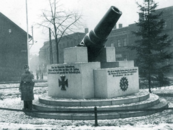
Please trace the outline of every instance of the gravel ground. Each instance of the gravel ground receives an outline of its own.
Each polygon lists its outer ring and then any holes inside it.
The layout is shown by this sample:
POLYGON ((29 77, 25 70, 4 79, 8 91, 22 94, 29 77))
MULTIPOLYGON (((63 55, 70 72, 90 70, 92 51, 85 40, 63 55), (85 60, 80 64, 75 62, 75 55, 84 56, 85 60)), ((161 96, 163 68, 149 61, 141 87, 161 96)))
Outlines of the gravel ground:
MULTIPOLYGON (((98 120, 99 127, 94 127, 94 121, 92 120, 86 121, 82 120, 78 121, 72 120, 56 120, 52 119, 34 118, 26 115, 22 112, 17 112, 2 110, 0 110, 0 129, 53 129, 101 129, 105 130, 104 129, 129 130, 152 130, 173 130, 173 110, 169 110, 158 113, 152 115, 139 117, 135 117, 122 119, 106 120, 98 120)), ((17 109, 22 109, 23 107, 23 102, 19 99, 20 94, 17 88, 13 88, 15 89, 10 89, 0 90, 1 98, 0 103, 0 107, 10 108, 17 109)), ((39 88, 41 87, 37 88, 34 88, 35 97, 36 101, 38 97, 43 94, 47 92, 47 87, 39 88)), ((173 107, 173 102, 172 97, 165 97, 169 103, 169 107, 173 107)), ((166 89, 162 90, 161 88, 161 91, 169 91, 166 89)))

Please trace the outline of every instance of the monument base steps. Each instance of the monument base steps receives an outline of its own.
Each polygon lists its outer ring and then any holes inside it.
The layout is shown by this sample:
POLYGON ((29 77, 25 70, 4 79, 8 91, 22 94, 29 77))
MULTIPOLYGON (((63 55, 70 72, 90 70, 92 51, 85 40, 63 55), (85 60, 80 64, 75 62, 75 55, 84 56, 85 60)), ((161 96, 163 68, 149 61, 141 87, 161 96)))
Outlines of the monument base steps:
POLYGON ((102 106, 117 105, 126 104, 135 103, 141 101, 143 101, 149 98, 149 93, 146 91, 140 91, 134 94, 128 95, 123 97, 119 97, 108 99, 96 99, 98 98, 92 99, 67 99, 53 98, 49 96, 45 95, 43 95, 40 97, 39 98, 39 103, 47 105, 56 106, 68 106, 66 107, 73 106, 102 106))
POLYGON ((34 102, 33 107, 33 111, 45 111, 44 113, 42 112, 27 112, 26 114, 34 117, 43 118, 53 119, 66 120, 94 120, 94 107, 97 106, 98 114, 97 112, 98 119, 111 119, 124 118, 142 116, 153 114, 162 110, 160 109, 167 108, 168 104, 166 100, 160 98, 156 95, 155 94, 143 93, 139 92, 132 95, 117 98, 107 99, 93 99, 85 100, 65 99, 54 99, 46 97, 40 97, 40 99, 39 100, 34 102), (153 109, 153 111, 140 111, 143 109, 153 109), (45 112, 47 111, 55 111, 55 113, 45 112), (87 113, 87 111, 93 111, 93 113, 87 113), (118 112, 118 110, 125 110, 122 112, 118 112), (59 111, 69 111, 67 112, 59 113, 61 112, 59 111), (67 105, 70 101, 72 103, 71 104, 67 106, 67 105), (130 111, 128 110, 132 109, 135 111, 130 111), (104 111, 108 111, 109 112, 104 112, 104 111), (117 112, 114 111, 117 110, 117 112))

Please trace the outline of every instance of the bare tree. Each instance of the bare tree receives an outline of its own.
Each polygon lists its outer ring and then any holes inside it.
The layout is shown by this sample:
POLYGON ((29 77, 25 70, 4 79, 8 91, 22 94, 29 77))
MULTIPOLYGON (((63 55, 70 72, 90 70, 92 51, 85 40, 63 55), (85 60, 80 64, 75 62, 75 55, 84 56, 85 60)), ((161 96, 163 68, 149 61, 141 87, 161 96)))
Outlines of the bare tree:
POLYGON ((44 10, 43 14, 42 12, 42 18, 44 19, 41 24, 40 22, 39 25, 48 28, 50 28, 52 34, 55 39, 56 48, 57 54, 57 63, 59 63, 59 46, 58 46, 63 36, 67 35, 71 33, 76 29, 79 27, 80 27, 80 23, 81 15, 77 14, 79 13, 71 12, 66 12, 65 9, 61 9, 62 5, 60 5, 60 1, 58 0, 48 0, 49 2, 49 10, 44 10))

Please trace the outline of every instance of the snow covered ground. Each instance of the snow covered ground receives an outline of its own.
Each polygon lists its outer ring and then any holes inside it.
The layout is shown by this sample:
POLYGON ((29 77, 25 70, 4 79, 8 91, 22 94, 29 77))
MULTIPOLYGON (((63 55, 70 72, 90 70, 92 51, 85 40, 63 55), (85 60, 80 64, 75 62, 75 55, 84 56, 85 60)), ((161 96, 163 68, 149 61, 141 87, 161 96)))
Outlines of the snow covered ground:
MULTIPOLYGON (((34 118, 26 115, 22 112, 16 112, 12 111, 0 110, 0 129, 14 129, 18 130, 19 129, 45 129, 49 130, 56 129, 60 129, 64 130, 69 129, 84 129, 101 130, 99 129, 106 130, 104 129, 112 130, 116 129, 117 130, 173 130, 173 110, 168 110, 148 116, 136 117, 122 119, 106 120, 98 120, 98 122, 99 126, 95 127, 94 124, 94 120, 88 120, 90 121, 82 120, 78 121, 72 120, 56 120, 52 119, 34 118)), ((20 94, 17 87, 12 89, 0 89, 0 107, 10 108, 17 109, 22 109, 23 107, 23 103, 20 99, 20 94)), ((36 100, 41 94, 46 93, 47 89, 47 87, 39 88, 41 87, 37 88, 34 88, 35 98, 36 100)), ((165 92, 173 93, 173 86, 171 86, 166 88, 153 90, 155 92, 165 92)), ((165 97, 169 102, 169 106, 173 108, 173 102, 172 97, 165 97)), ((8 86, 4 86, 2 87, 7 87, 8 86)))

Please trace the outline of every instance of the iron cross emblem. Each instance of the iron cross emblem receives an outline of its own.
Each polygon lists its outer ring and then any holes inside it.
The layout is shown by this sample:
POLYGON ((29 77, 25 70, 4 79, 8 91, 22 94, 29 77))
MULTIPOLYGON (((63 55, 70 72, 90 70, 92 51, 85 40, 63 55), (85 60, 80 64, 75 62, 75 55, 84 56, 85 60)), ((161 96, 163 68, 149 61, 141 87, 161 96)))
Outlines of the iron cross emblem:
POLYGON ((68 86, 68 80, 66 79, 65 81, 65 76, 59 76, 61 77, 61 81, 59 78, 59 87, 61 87, 61 91, 62 90, 66 91, 66 87, 65 86, 69 87, 68 86))

